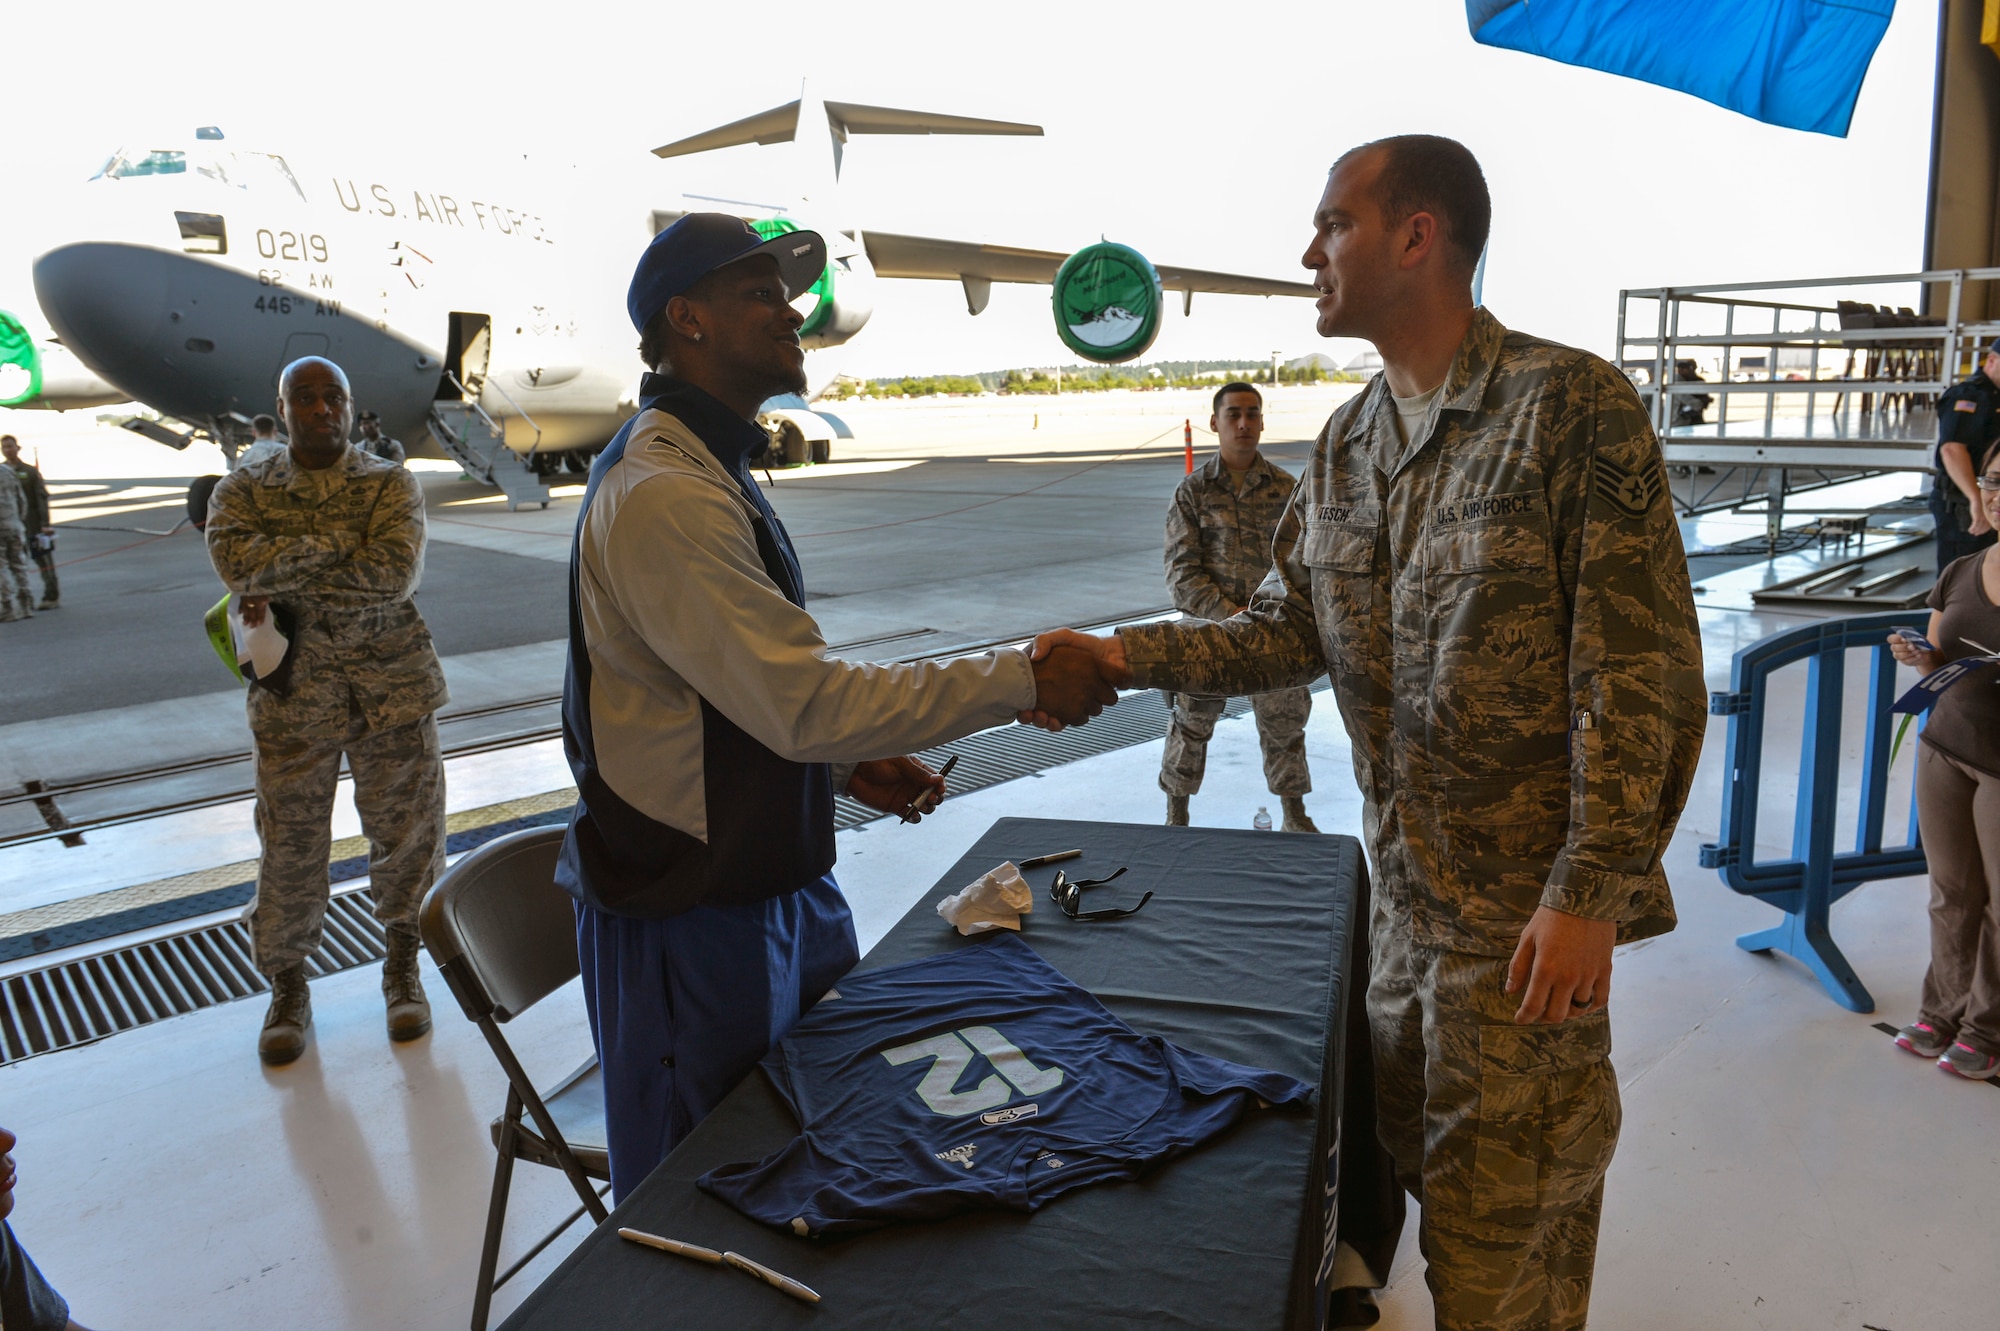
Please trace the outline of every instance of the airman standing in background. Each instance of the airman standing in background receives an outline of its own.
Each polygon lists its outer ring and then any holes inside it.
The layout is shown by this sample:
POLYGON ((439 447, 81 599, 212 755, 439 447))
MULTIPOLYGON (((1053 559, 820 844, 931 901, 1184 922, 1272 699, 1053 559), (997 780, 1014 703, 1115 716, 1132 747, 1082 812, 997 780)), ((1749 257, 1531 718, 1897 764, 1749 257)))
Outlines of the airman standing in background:
POLYGON ((371 410, 361 412, 357 419, 362 437, 359 446, 365 451, 388 462, 400 465, 406 461, 406 450, 401 442, 382 433, 379 422, 379 416, 371 410))
POLYGON ((27 502, 23 489, 11 468, 0 466, 0 623, 32 617, 34 601, 29 578, 28 529, 26 524, 27 502))
POLYGON ((43 593, 38 609, 49 610, 59 607, 59 583, 56 571, 54 529, 51 522, 51 510, 46 482, 37 466, 21 459, 19 440, 11 434, 0 436, 0 464, 13 473, 21 488, 25 505, 24 522, 30 553, 41 573, 43 593))
MULTIPOLYGON (((1218 436, 1218 452, 1179 484, 1167 512, 1165 556, 1168 586, 1175 606, 1190 618, 1213 621, 1225 620, 1245 608, 1271 566, 1272 538, 1297 479, 1259 454, 1258 447, 1264 425, 1261 393, 1248 383, 1232 382, 1216 391, 1210 427, 1218 436)), ((1284 832, 1318 832, 1305 810, 1303 796, 1312 789, 1303 738, 1311 707, 1310 689, 1299 686, 1252 695, 1267 784, 1282 803, 1284 832)), ((1168 797, 1168 825, 1188 825, 1190 796, 1200 790, 1207 748, 1227 699, 1171 692, 1172 721, 1158 782, 1168 797)))
POLYGON ((277 420, 268 414, 259 414, 252 419, 252 443, 233 461, 232 470, 239 470, 267 460, 285 451, 286 443, 277 437, 277 420))
POLYGON ((382 982, 391 1039, 413 1040, 430 1030, 430 1011, 419 979, 417 914, 423 894, 444 867, 444 784, 435 713, 447 700, 445 680, 427 628, 412 599, 421 575, 426 536, 422 492, 414 475, 348 444, 353 408, 346 377, 333 362, 310 356, 285 367, 278 404, 291 442, 287 450, 231 473, 214 488, 206 531, 209 557, 251 626, 272 614, 293 643, 281 690, 253 683, 247 706, 256 749, 257 826, 263 850, 250 926, 257 967, 272 980, 272 1000, 259 1041, 260 1058, 277 1065, 301 1055, 312 1016, 303 963, 318 946, 329 892, 330 817, 343 754, 352 773, 354 802, 370 847, 370 887, 388 942, 382 982))

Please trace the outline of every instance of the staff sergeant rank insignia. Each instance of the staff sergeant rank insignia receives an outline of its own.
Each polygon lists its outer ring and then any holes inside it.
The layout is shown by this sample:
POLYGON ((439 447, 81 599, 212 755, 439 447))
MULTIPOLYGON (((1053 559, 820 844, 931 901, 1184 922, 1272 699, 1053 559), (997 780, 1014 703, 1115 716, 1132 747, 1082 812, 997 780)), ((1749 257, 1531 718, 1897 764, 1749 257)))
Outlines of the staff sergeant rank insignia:
POLYGON ((1594 460, 1594 488, 1597 494, 1626 516, 1642 518, 1662 492, 1662 479, 1658 467, 1649 467, 1642 471, 1635 471, 1600 453, 1594 460))

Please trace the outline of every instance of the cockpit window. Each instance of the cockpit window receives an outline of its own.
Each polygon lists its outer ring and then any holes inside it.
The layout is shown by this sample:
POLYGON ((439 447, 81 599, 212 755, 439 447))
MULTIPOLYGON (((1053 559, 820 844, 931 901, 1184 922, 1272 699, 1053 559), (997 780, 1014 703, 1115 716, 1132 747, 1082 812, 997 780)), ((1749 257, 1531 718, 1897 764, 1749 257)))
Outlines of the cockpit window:
POLYGON ((187 154, 181 151, 156 149, 145 153, 130 153, 122 151, 112 157, 98 173, 99 177, 115 179, 138 176, 181 174, 187 172, 187 154))
POLYGON ((141 176, 186 174, 191 168, 197 175, 237 189, 277 189, 287 191, 300 200, 306 198, 284 158, 274 154, 214 150, 200 143, 194 151, 155 149, 143 153, 125 150, 113 155, 93 179, 118 179, 141 176))
POLYGON ((273 184, 283 183, 301 200, 305 199, 304 193, 283 157, 275 154, 245 153, 238 155, 240 162, 255 159, 257 169, 270 179, 273 184))
POLYGON ((176 211, 175 216, 186 253, 224 255, 228 251, 225 220, 219 215, 176 211))

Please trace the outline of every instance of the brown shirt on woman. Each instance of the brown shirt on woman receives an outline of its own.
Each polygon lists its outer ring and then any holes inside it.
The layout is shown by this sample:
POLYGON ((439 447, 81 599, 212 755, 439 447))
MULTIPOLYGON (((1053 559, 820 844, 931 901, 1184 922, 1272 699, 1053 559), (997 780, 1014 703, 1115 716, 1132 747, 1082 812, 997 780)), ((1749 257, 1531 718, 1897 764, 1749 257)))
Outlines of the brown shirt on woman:
MULTIPOLYGON (((1924 727, 1923 739, 1944 754, 1987 774, 2000 776, 2000 670, 1987 669, 1955 684, 1941 695, 1924 727)), ((1981 577, 1985 551, 1962 556, 1944 569, 1927 602, 1939 614, 1935 644, 1947 661, 2000 652, 2000 608, 1988 597, 1981 577)))

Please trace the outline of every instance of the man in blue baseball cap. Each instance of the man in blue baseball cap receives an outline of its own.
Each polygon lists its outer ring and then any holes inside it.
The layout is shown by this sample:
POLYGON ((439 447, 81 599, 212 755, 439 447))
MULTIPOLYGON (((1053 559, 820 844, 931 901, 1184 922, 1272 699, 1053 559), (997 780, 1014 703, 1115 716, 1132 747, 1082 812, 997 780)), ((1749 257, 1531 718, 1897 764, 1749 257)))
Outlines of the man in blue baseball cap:
POLYGON ((735 216, 687 214, 656 236, 639 260, 627 301, 646 367, 639 410, 594 462, 572 552, 569 656, 563 708, 565 748, 580 790, 556 878, 575 897, 582 984, 603 1071, 614 1196, 625 1197, 859 956, 851 916, 832 875, 834 792, 914 821, 945 789, 941 776, 907 754, 1040 710, 1077 725, 1116 699, 1085 652, 1034 662, 1018 648, 945 662, 882 665, 833 659, 805 604, 801 565, 783 526, 750 473, 749 459, 766 441, 756 415, 769 396, 806 389, 799 314, 789 300, 817 280, 826 265, 824 240, 808 231, 765 239, 735 216))

